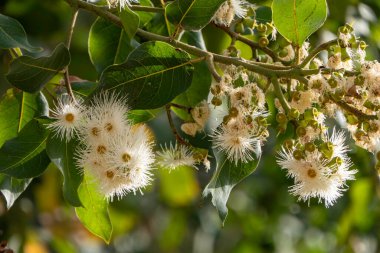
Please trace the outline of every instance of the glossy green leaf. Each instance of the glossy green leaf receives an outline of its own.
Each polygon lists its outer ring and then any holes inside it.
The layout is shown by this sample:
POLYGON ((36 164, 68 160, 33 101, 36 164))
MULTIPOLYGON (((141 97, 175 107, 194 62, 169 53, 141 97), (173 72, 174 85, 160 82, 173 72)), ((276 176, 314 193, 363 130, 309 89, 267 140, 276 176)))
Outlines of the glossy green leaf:
POLYGON ((236 166, 235 162, 230 161, 223 152, 214 149, 214 153, 216 161, 216 169, 211 180, 204 190, 204 196, 211 194, 213 204, 216 208, 223 223, 224 224, 228 213, 227 204, 228 199, 233 187, 255 171, 260 160, 261 156, 261 147, 259 143, 257 143, 257 149, 251 154, 254 158, 253 160, 247 163, 243 163, 239 162, 236 166))
POLYGON ((107 90, 116 90, 122 94, 127 96, 130 106, 134 109, 151 109, 158 108, 168 103, 175 97, 186 90, 190 86, 193 72, 193 68, 190 57, 186 52, 177 49, 163 42, 157 42, 151 41, 143 44, 131 52, 127 60, 124 64, 111 66, 104 71, 100 79, 100 88, 107 90))
POLYGON ((326 0, 273 0, 272 5, 273 21, 280 34, 293 43, 300 46, 308 37, 322 26, 327 17, 327 5, 326 0))
POLYGON ((11 63, 9 72, 7 76, 8 81, 17 88, 27 92, 33 93, 38 91, 42 89, 44 85, 50 81, 57 73, 65 68, 70 62, 70 54, 68 50, 64 44, 59 44, 55 49, 51 55, 47 57, 35 58, 37 59, 27 56, 22 56, 16 59, 11 63))
POLYGON ((16 178, 30 178, 38 176, 44 172, 50 162, 45 150, 46 142, 49 133, 39 122, 32 120, 21 130, 18 136, 6 142, 5 143, 0 150, 0 172, 16 178))
POLYGON ((89 35, 88 44, 88 51, 90 59, 98 73, 100 73, 106 68, 111 65, 116 64, 122 63, 126 60, 129 53, 135 48, 131 46, 130 40, 127 35, 125 31, 121 28, 108 21, 98 17, 91 27, 89 35))
POLYGON ((10 209, 19 196, 20 196, 30 183, 33 179, 18 179, 8 176, 9 175, 0 174, 0 191, 4 197, 6 201, 6 205, 7 209, 10 209))
POLYGON ((79 82, 72 82, 71 85, 73 92, 76 95, 78 95, 82 97, 86 97, 96 90, 98 84, 94 82, 86 81, 83 81, 79 82))
POLYGON ((81 206, 81 202, 78 195, 78 188, 82 181, 82 174, 76 166, 74 156, 75 149, 78 144, 75 140, 71 140, 70 142, 66 142, 56 137, 50 135, 47 141, 46 147, 46 151, 52 162, 55 164, 62 174, 64 179, 63 182, 63 195, 67 202, 73 206, 81 206))
POLYGON ((146 122, 154 118, 159 114, 163 112, 163 109, 161 108, 157 108, 159 109, 147 110, 131 110, 128 114, 128 119, 134 124, 145 122, 146 122))
POLYGON ((125 6, 120 12, 119 16, 123 26, 124 30, 126 33, 129 42, 130 41, 131 41, 135 35, 138 28, 139 27, 140 19, 139 17, 134 11, 130 10, 128 6, 125 6))
POLYGON ((209 23, 218 9, 225 0, 207 0, 209 1, 201 0, 177 0, 167 5, 166 9, 166 13, 169 21, 187 30, 200 30, 209 23))
POLYGON ((78 193, 83 206, 75 208, 76 213, 79 219, 82 223, 90 232, 99 237, 103 239, 106 243, 110 242, 112 231, 112 226, 108 211, 108 205, 107 201, 104 196, 99 193, 96 183, 89 175, 85 174, 82 184, 79 186, 78 193))
POLYGON ((28 41, 26 34, 21 24, 16 20, 10 17, 0 14, 0 48, 8 49, 11 48, 21 48, 31 52, 41 51, 41 48, 32 46, 28 41))
POLYGON ((5 95, 0 102, 0 148, 4 143, 4 142, 17 136, 18 132, 30 121, 35 117, 42 116, 46 116, 48 112, 48 105, 46 100, 43 94, 41 93, 32 94, 24 92, 19 92, 15 94, 11 88, 5 95))

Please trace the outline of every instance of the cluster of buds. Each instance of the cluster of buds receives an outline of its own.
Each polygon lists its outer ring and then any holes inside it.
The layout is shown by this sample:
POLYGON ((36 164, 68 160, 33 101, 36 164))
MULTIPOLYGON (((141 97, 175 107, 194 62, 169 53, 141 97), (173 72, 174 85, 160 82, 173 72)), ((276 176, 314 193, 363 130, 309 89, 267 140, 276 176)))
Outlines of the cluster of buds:
POLYGON ((224 74, 221 81, 212 85, 211 90, 212 96, 211 103, 215 106, 226 106, 228 113, 224 115, 222 124, 216 129, 212 135, 214 147, 226 153, 228 159, 236 163, 241 162, 245 163, 250 161, 255 157, 251 154, 261 146, 268 136, 265 106, 265 95, 261 89, 257 84, 256 80, 260 77, 249 72, 241 68, 233 66, 225 66, 224 70, 224 74))

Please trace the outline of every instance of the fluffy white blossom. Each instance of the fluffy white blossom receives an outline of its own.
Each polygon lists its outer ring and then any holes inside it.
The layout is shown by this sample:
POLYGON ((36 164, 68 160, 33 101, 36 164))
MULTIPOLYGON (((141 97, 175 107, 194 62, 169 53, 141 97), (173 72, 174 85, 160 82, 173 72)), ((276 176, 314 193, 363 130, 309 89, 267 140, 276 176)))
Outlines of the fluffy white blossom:
POLYGON ((165 143, 165 147, 161 147, 161 150, 157 152, 156 162, 159 168, 167 169, 170 171, 179 167, 183 166, 187 166, 196 168, 195 165, 197 161, 194 158, 193 153, 189 148, 184 145, 180 145, 176 143, 174 145, 170 142, 169 148, 165 143))
POLYGON ((125 8, 126 5, 130 5, 132 1, 133 2, 138 2, 138 0, 107 0, 107 1, 109 8, 114 7, 116 7, 118 4, 120 7, 121 8, 125 8))
POLYGON ((221 25, 230 26, 230 25, 233 20, 235 16, 239 18, 243 18, 246 16, 247 12, 247 6, 250 4, 244 0, 227 0, 220 6, 213 19, 215 23, 221 25))
POLYGON ((318 198, 319 202, 324 201, 326 207, 333 205, 345 189, 347 179, 352 181, 357 170, 350 170, 351 162, 347 155, 348 148, 344 143, 344 133, 334 131, 330 137, 324 135, 324 143, 330 143, 330 150, 327 155, 317 148, 313 151, 302 151, 294 147, 290 149, 282 148, 278 155, 277 161, 281 168, 287 170, 287 175, 295 180, 295 184, 290 187, 290 191, 293 195, 298 196, 298 200, 308 201, 312 198, 318 198))
POLYGON ((55 120, 54 122, 50 123, 47 127, 53 131, 56 136, 58 136, 61 140, 70 141, 75 135, 77 133, 83 122, 84 114, 84 108, 80 101, 74 101, 70 98, 66 96, 62 96, 64 97, 59 98, 54 110, 52 110, 52 116, 55 120))

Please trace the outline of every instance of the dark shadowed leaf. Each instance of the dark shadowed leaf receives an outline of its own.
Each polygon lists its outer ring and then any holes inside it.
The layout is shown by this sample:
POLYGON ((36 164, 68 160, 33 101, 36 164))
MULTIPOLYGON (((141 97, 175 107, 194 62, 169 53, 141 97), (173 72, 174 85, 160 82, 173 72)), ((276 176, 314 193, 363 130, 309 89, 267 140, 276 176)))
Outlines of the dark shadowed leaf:
POLYGON ((131 44, 125 31, 121 28, 108 21, 98 17, 91 27, 89 35, 88 44, 88 50, 91 62, 92 62, 98 73, 100 73, 106 68, 111 65, 115 64, 119 64, 125 61, 128 55, 134 48, 131 44))
POLYGON ((75 208, 76 213, 79 219, 82 223, 90 232, 99 237, 103 239, 106 243, 110 242, 112 231, 112 226, 108 211, 108 205, 107 200, 103 197, 105 196, 100 194, 96 183, 89 175, 85 174, 83 181, 78 190, 78 193, 83 206, 75 208))
POLYGON ((28 41, 26 34, 21 24, 16 20, 10 17, 0 14, 0 48, 8 49, 11 48, 21 48, 31 52, 41 51, 41 48, 32 46, 28 41))
POLYGON ((56 137, 50 135, 47 141, 46 147, 46 151, 51 160, 58 168, 61 172, 63 176, 63 195, 67 202, 73 206, 81 206, 81 202, 78 195, 78 188, 82 180, 82 174, 76 166, 74 156, 75 149, 78 144, 74 139, 69 142, 63 141, 56 137))
POLYGON ((11 63, 9 72, 7 76, 8 81, 17 88, 27 92, 33 93, 38 91, 42 89, 44 85, 50 81, 57 73, 65 68, 70 62, 70 54, 68 50, 65 45, 59 44, 55 49, 52 54, 48 57, 34 58, 27 56, 22 56, 16 59, 11 63))
POLYGON ((161 107, 172 100, 175 97, 186 90, 190 85, 192 80, 193 68, 190 57, 186 52, 177 49, 163 42, 155 42, 151 41, 143 44, 131 52, 127 60, 124 64, 111 66, 104 71, 100 79, 100 89, 109 90, 116 90, 122 94, 127 96, 130 106, 134 109, 153 109, 161 107))
POLYGON ((35 120, 32 120, 22 129, 18 136, 6 142, 5 143, 0 150, 0 172, 16 178, 30 178, 38 176, 44 172, 50 162, 45 150, 46 141, 49 133, 40 123, 35 120))
POLYGON ((225 0, 207 0, 209 1, 201 0, 177 0, 167 5, 166 9, 166 13, 169 20, 173 23, 187 30, 200 30, 209 23, 218 9, 225 0))
POLYGON ((212 179, 206 187, 203 193, 206 196, 211 194, 212 198, 212 204, 216 207, 220 217, 223 223, 225 222, 228 212, 227 205, 226 205, 230 194, 233 187, 245 178, 255 171, 260 160, 261 156, 261 147, 259 143, 256 149, 252 155, 255 159, 247 163, 243 163, 239 162, 237 165, 233 162, 228 159, 225 154, 217 150, 214 150, 214 153, 216 161, 216 170, 213 175, 212 179))
POLYGON ((42 93, 30 94, 31 93, 22 92, 14 93, 11 88, 5 95, 0 102, 0 148, 4 143, 4 142, 17 136, 17 135, 26 124, 35 117, 47 115, 48 107, 47 101, 42 93))
POLYGON ((308 37, 322 26, 326 19, 327 15, 327 5, 326 0, 273 0, 272 5, 273 21, 279 33, 294 44, 301 46, 308 37))
POLYGON ((17 179, 4 174, 0 174, 0 191, 3 195, 6 201, 6 206, 9 210, 17 199, 27 187, 33 179, 17 179))

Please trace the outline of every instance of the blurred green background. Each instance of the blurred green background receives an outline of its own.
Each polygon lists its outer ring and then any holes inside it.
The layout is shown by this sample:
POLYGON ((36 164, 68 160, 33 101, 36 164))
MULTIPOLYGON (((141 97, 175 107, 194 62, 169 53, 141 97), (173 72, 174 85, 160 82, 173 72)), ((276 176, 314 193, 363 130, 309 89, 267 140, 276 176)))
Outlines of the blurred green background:
MULTIPOLYGON (((336 204, 328 209, 314 200, 309 203, 300 203, 288 193, 287 188, 293 183, 275 163, 276 142, 275 133, 271 129, 271 136, 264 148, 264 155, 256 172, 237 186, 232 193, 228 204, 230 212, 223 228, 210 199, 201 198, 202 190, 212 176, 212 171, 207 173, 203 170, 185 169, 170 172, 156 171, 153 185, 144 191, 144 195, 128 195, 123 200, 112 202, 110 210, 114 230, 112 242, 108 246, 85 230, 76 218, 74 209, 64 202, 61 191, 62 178, 58 170, 52 166, 39 178, 34 179, 32 183, 8 212, 3 203, 0 207, 0 240, 7 240, 9 246, 16 252, 38 253, 51 252, 63 253, 80 252, 166 252, 190 252, 194 253, 227 252, 246 253, 267 252, 290 253, 294 252, 311 253, 335 252, 371 253, 380 252, 380 224, 379 179, 373 168, 374 164, 373 157, 365 151, 352 145, 350 155, 359 170, 356 181, 349 182, 350 188, 336 204)), ((1 0, 0 13, 16 18, 24 27, 32 44, 45 48, 44 54, 48 54, 59 42, 64 41, 70 20, 71 10, 63 0, 1 0)), ((332 39, 338 27, 348 22, 353 24, 357 34, 369 43, 368 59, 379 59, 380 37, 380 23, 377 17, 380 13, 380 1, 329 0, 329 17, 323 28, 309 40, 314 44, 332 39)), ((72 57, 69 73, 91 81, 97 80, 97 74, 89 59, 87 52, 87 41, 89 29, 96 17, 81 10, 74 35, 71 51, 72 57)), ((203 31, 208 49, 219 52, 229 43, 229 38, 210 26, 203 31)), ((7 70, 5 66, 8 60, 0 50, 3 62, 0 71, 0 94, 8 88, 4 75, 7 70)), ((159 119, 150 125, 156 129, 165 129, 165 119, 159 119)), ((269 5, 269 1, 250 1, 269 5)))

